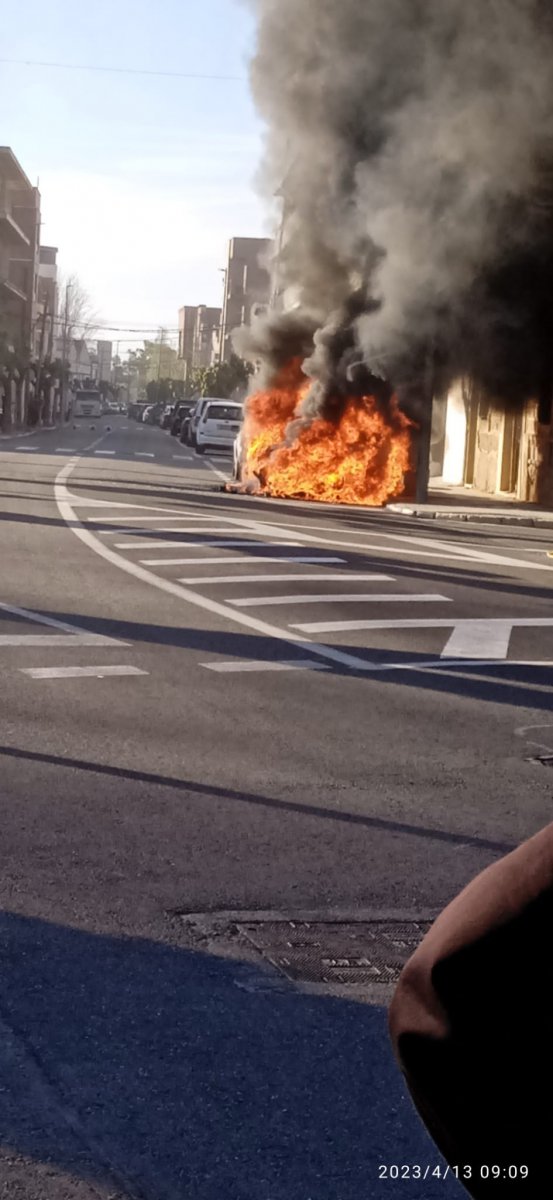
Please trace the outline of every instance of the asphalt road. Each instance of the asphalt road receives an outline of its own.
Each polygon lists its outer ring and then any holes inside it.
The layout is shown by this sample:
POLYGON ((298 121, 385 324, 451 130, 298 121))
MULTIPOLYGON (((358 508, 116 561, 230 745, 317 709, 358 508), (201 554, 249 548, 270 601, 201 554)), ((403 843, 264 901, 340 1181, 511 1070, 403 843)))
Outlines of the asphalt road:
POLYGON ((383 513, 273 502, 221 493, 230 460, 195 457, 163 432, 117 418, 0 442, 0 662, 4 681, 0 789, 2 840, 0 963, 0 1185, 12 1197, 141 1197, 147 1200, 358 1200, 392 1194, 414 1200, 463 1195, 453 1180, 380 1180, 381 1165, 441 1163, 406 1098, 386 1040, 385 988, 361 998, 302 990, 279 980, 243 946, 216 935, 219 915, 241 911, 286 917, 430 919, 474 874, 551 819, 551 775, 531 758, 553 752, 552 534, 523 529, 416 522, 383 513))

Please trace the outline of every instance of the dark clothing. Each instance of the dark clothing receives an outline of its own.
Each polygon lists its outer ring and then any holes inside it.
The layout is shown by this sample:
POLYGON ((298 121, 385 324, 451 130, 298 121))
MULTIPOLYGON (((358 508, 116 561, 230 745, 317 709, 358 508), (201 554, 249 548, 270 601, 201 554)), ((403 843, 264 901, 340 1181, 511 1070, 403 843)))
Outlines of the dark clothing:
POLYGON ((402 973, 390 1010, 390 1027, 395 1050, 415 1103, 436 1142, 450 1164, 472 1167, 472 1179, 463 1182, 472 1197, 511 1196, 545 1200, 553 1194, 553 824, 479 876, 441 915, 402 973), (509 1168, 529 1167, 528 1179, 508 1178, 509 1168), (501 1178, 485 1180, 487 1167, 500 1166, 501 1178))

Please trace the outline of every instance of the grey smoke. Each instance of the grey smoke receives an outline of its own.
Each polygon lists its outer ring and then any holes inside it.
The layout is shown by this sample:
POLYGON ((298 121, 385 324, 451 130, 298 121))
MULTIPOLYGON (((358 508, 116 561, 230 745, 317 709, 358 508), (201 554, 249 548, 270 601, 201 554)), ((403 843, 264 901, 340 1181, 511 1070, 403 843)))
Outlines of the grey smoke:
MULTIPOLYGON (((307 404, 309 414, 328 403, 329 395, 367 372, 388 378, 407 394, 422 377, 430 349, 445 380, 459 370, 470 372, 490 389, 518 396, 541 387, 551 376, 553 249, 553 18, 544 0, 290 0, 246 0, 257 14, 257 43, 251 70, 254 97, 268 129, 261 181, 267 196, 281 195, 285 219, 280 281, 297 305, 293 326, 314 338, 306 370, 316 380, 307 404)), ((272 318, 259 353, 273 364, 286 356, 285 319, 272 318)))

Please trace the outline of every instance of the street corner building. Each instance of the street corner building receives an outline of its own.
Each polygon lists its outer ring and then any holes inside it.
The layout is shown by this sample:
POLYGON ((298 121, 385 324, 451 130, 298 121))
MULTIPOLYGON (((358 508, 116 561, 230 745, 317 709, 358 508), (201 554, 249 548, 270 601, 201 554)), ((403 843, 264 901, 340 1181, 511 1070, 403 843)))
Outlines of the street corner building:
POLYGON ((553 1104, 551 1092, 553 1045, 553 966, 550 952, 553 923, 553 829, 553 824, 478 876, 440 916, 404 970, 391 1005, 390 1028, 395 1051, 418 1110, 447 1161, 456 1168, 470 1196, 521 1196, 542 1200, 552 1192, 551 1133, 553 1126, 553 1104))
POLYGON ((504 496, 525 503, 549 506, 553 503, 553 410, 551 382, 546 380, 542 389, 515 406, 505 397, 494 395, 466 376, 454 382, 444 394, 435 396, 433 407, 430 474, 435 485, 459 486, 496 497, 504 496))

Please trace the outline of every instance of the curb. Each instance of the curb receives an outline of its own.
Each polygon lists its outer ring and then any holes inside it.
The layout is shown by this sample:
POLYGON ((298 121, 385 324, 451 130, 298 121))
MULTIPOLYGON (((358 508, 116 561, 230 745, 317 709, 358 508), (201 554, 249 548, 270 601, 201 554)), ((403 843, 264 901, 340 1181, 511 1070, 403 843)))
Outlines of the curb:
POLYGON ((58 427, 60 430, 62 426, 53 425, 51 426, 44 426, 36 429, 8 434, 0 434, 0 442, 19 439, 34 436, 40 433, 57 431, 58 427))
POLYGON ((508 525, 531 528, 553 529, 553 514, 530 516, 518 516, 496 513, 492 510, 488 513, 445 510, 438 509, 424 510, 395 504, 386 506, 386 511, 416 519, 439 520, 447 520, 470 523, 508 525))

